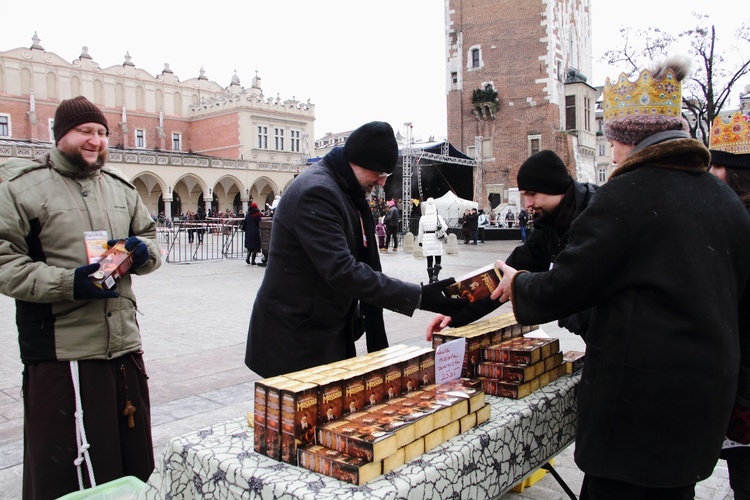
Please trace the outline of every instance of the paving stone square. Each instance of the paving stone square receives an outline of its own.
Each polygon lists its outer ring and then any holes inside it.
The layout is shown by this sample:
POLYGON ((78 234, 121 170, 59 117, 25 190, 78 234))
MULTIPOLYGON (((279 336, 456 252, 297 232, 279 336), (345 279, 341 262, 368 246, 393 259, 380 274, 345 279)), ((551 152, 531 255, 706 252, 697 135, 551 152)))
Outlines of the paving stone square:
MULTIPOLYGON (((253 383, 258 377, 244 366, 245 344, 251 309, 264 273, 264 267, 246 265, 244 259, 184 264, 165 263, 152 275, 134 277, 134 288, 138 301, 139 317, 151 394, 155 458, 159 460, 167 442, 174 437, 240 417, 253 410, 253 383)), ((0 295, 0 336, 4 347, 0 355, 0 498, 16 499, 21 497, 22 451, 22 401, 20 391, 22 366, 18 354, 14 300, 0 295)), ((477 245, 457 244, 457 253, 443 256, 441 277, 460 276, 499 258, 505 258, 520 241, 488 241, 477 245)), ((384 317, 390 345, 401 343, 426 347, 431 345, 425 339, 425 329, 434 313, 416 311, 412 318, 386 310, 384 317)), ((380 253, 385 274, 410 282, 427 282, 426 260, 402 249, 397 252, 380 253)), ((698 484, 696 499, 732 499, 725 461, 719 461, 712 477, 698 484)), ((507 493, 503 499, 563 499, 568 497, 548 473, 541 481, 519 493, 507 493)), ((555 459, 555 468, 575 493, 579 492, 583 475, 573 461, 573 444, 555 459)), ((550 323, 541 327, 552 337, 560 338, 562 350, 585 350, 580 338, 550 323)), ((358 344, 360 354, 366 350, 363 337, 358 344)), ((510 310, 506 305, 492 314, 500 314, 510 310)), ((290 290, 289 300, 294 300, 294 291, 290 290)))

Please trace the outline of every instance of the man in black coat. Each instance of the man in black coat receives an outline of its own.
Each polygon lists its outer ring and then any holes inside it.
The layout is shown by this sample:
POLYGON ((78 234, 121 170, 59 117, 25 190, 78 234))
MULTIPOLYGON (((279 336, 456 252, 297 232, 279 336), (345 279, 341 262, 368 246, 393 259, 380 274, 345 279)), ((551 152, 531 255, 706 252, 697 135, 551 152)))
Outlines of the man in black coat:
POLYGON ((251 314, 245 362, 250 369, 265 378, 356 356, 355 342, 365 331, 369 353, 387 347, 382 307, 410 316, 417 309, 452 314, 459 312, 466 301, 445 298, 441 291, 454 280, 450 278, 433 284, 422 286, 389 277, 381 272, 378 247, 368 201, 369 193, 376 185, 383 186, 388 176, 394 171, 398 157, 398 148, 392 127, 384 122, 370 122, 353 131, 343 148, 336 147, 320 161, 303 172, 290 184, 276 208, 270 246, 273 257, 269 262, 251 314))
POLYGON ((384 250, 387 251, 390 246, 391 238, 393 242, 393 251, 396 252, 398 248, 398 236, 400 220, 399 210, 394 200, 390 200, 388 203, 389 208, 385 216, 384 222, 386 227, 386 237, 384 250))
MULTIPOLYGON (((534 220, 534 229, 526 239, 523 244, 515 248, 506 260, 507 264, 515 268, 531 271, 544 271, 548 270, 567 243, 571 224, 586 207, 597 188, 594 184, 576 182, 569 174, 564 162, 552 150, 543 150, 529 157, 520 167, 517 176, 517 184, 527 210, 534 212, 537 216, 534 220)), ((458 327, 471 323, 483 317, 500 307, 501 303, 488 297, 467 305, 462 312, 452 318, 441 315, 436 316, 428 326, 427 335, 429 340, 434 332, 439 331, 447 326, 458 327)), ((560 320, 559 325, 579 335, 585 336, 590 311, 578 312, 560 320)))
POLYGON ((466 218, 468 222, 468 226, 471 240, 472 240, 471 244, 477 245, 478 233, 478 220, 479 216, 478 212, 476 208, 472 208, 466 218))

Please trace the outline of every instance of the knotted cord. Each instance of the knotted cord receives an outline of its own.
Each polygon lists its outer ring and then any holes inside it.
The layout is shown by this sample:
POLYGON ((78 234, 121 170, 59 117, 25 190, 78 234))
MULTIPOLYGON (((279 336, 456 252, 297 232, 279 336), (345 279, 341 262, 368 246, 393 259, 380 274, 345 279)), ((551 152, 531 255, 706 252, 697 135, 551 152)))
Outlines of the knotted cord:
POLYGON ((78 455, 74 462, 77 469, 79 487, 80 491, 85 489, 81 465, 85 460, 91 484, 91 487, 95 487, 96 483, 92 465, 88 450, 90 447, 86 437, 83 420, 83 412, 80 394, 80 386, 78 366, 77 361, 70 361, 71 374, 75 397, 75 418, 76 436, 78 451, 78 455))

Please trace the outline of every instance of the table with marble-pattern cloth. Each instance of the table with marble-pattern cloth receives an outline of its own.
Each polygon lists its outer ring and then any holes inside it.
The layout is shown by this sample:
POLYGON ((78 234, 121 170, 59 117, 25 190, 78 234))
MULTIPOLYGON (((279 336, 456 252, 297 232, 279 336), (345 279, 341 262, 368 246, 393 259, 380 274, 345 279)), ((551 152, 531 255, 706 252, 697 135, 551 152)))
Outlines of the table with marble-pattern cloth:
POLYGON ((350 499, 422 499, 451 498, 480 499, 497 497, 544 464, 575 440, 576 395, 580 375, 564 376, 520 400, 486 396, 486 402, 492 406, 490 420, 457 436, 415 459, 361 486, 355 486, 302 468, 272 460, 253 451, 253 432, 244 417, 173 439, 166 447, 162 463, 156 468, 140 498, 150 499, 227 498, 350 499))

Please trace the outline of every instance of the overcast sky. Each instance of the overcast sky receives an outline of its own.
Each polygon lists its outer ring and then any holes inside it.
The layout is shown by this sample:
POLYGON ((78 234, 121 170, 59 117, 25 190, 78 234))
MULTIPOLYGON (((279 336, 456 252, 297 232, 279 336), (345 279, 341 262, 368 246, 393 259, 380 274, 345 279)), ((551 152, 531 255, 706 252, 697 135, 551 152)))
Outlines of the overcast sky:
MULTIPOLYGON (((329 132, 348 131, 370 120, 386 120, 397 130, 404 130, 404 122, 412 122, 414 138, 444 137, 446 133, 444 2, 440 0, 380 0, 375 2, 356 0, 276 0, 272 1, 174 2, 134 0, 118 4, 85 1, 36 0, 32 3, 0 0, 0 16, 4 25, 0 32, 0 51, 29 46, 36 30, 46 51, 53 52, 70 63, 80 55, 82 46, 88 46, 91 57, 103 68, 122 64, 127 51, 135 65, 155 76, 161 73, 165 62, 182 81, 197 77, 202 66, 208 78, 226 88, 236 70, 243 87, 249 87, 256 70, 261 78, 264 95, 311 102, 316 105, 315 139, 329 132)), ((674 34, 695 24, 690 11, 705 12, 720 29, 719 35, 729 41, 740 22, 736 9, 727 9, 725 3, 702 0, 683 0, 667 12, 667 2, 639 0, 613 4, 605 0, 592 0, 594 67, 589 83, 595 86, 603 84, 606 77, 616 78, 620 71, 597 62, 604 51, 621 46, 619 29, 624 26, 644 27, 657 21, 662 29, 674 34), (653 10, 653 4, 665 4, 661 11, 653 10), (615 6, 626 6, 626 11, 615 11, 615 6)), ((739 88, 734 90, 731 104, 736 107, 739 88)))

